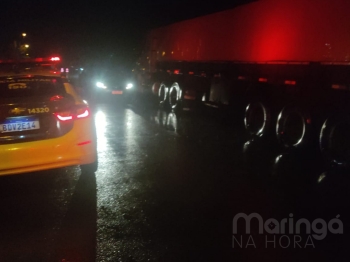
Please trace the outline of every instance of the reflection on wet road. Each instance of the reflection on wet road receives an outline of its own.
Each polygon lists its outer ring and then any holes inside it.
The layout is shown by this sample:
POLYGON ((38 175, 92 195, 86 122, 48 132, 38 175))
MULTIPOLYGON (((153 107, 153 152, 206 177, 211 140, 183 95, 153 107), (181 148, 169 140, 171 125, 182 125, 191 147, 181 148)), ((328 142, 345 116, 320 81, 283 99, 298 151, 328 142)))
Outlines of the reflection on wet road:
POLYGON ((61 170, 52 170, 44 172, 38 172, 21 175, 0 177, 0 204, 1 208, 0 221, 0 261, 53 261, 56 252, 57 240, 60 234, 60 229, 65 218, 80 175, 79 169, 74 167, 61 170))
MULTIPOLYGON (((204 116, 197 112, 174 113, 152 108, 117 106, 111 103, 95 105, 95 118, 98 140, 99 170, 94 174, 81 174, 80 169, 76 167, 5 177, 0 177, 0 202, 2 209, 0 220, 0 261, 200 261, 285 261, 287 257, 292 261, 341 260, 350 241, 347 237, 346 230, 349 224, 348 181, 337 174, 330 174, 325 179, 326 183, 302 189, 296 183, 290 184, 288 176, 298 177, 299 169, 286 165, 277 180, 260 165, 269 154, 260 149, 249 155, 253 160, 249 163, 242 152, 246 139, 241 125, 236 125, 215 116, 204 116), (294 239, 294 234, 286 234, 282 241, 277 238, 275 247, 265 248, 265 235, 259 234, 257 222, 251 229, 252 242, 247 242, 249 234, 241 234, 243 243, 241 248, 232 247, 233 217, 240 213, 257 213, 266 220, 270 217, 280 221, 293 215, 294 219, 305 218, 312 222, 319 217, 328 222, 338 215, 344 226, 344 234, 328 234, 326 239, 317 241, 313 239, 315 247, 305 246, 309 234, 301 234, 300 248, 295 248, 292 243, 286 248, 286 241, 294 239)), ((319 172, 316 167, 304 171, 302 176, 307 176, 309 172, 319 172)), ((241 232, 245 227, 243 222, 240 226, 241 232)))
POLYGON ((98 211, 99 217, 97 223, 98 227, 97 236, 98 261, 102 261, 105 259, 116 258, 125 253, 134 252, 144 253, 142 248, 145 244, 143 239, 139 237, 141 228, 147 224, 141 210, 137 206, 144 201, 142 196, 149 183, 143 173, 148 173, 147 166, 145 163, 148 156, 148 151, 142 145, 142 143, 150 143, 156 136, 148 122, 128 109, 122 107, 116 108, 102 104, 97 110, 96 115, 96 122, 98 138, 99 170, 96 173, 98 198, 98 211))
MULTIPOLYGON (((244 134, 240 126, 234 126, 214 117, 208 118, 194 112, 189 112, 181 115, 157 109, 153 110, 114 108, 109 105, 102 105, 96 115, 101 117, 101 126, 108 130, 100 139, 107 142, 107 147, 100 151, 101 167, 96 174, 98 189, 98 245, 97 252, 98 262, 112 258, 124 261, 231 261, 235 259, 246 261, 270 259, 278 261, 287 256, 295 259, 300 255, 311 260, 332 257, 332 249, 326 248, 330 242, 317 243, 317 251, 306 249, 297 250, 280 248, 274 249, 265 249, 260 245, 257 252, 243 248, 237 250, 232 248, 232 219, 236 213, 257 213, 266 218, 281 218, 293 213, 300 217, 308 217, 311 221, 319 217, 328 221, 334 218, 337 214, 342 213, 343 221, 347 221, 347 213, 343 212, 348 207, 343 194, 347 187, 338 187, 343 193, 335 197, 329 185, 323 188, 315 184, 305 192, 295 184, 289 185, 282 179, 275 179, 263 170, 258 170, 246 165, 242 152, 244 141, 244 134)), ((346 240, 340 236, 337 241, 344 244, 346 240)), ((340 245, 336 248, 345 251, 345 245, 340 245)), ((291 173, 288 168, 280 172, 291 173)), ((257 159, 265 157, 259 155, 257 159)))

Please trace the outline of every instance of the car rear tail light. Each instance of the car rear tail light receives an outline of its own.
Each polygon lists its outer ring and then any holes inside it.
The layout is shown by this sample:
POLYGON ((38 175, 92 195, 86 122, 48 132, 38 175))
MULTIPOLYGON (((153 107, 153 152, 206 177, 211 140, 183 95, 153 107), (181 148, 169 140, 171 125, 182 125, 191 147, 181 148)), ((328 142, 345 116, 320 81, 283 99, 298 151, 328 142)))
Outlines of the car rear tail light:
POLYGON ((64 112, 54 113, 55 116, 61 121, 68 121, 73 119, 73 115, 70 111, 66 111, 64 112))
POLYGON ((90 114, 89 109, 87 108, 81 108, 77 110, 77 118, 80 118, 78 119, 88 117, 90 114))
POLYGON ((58 120, 63 121, 68 121, 76 119, 80 119, 85 118, 90 116, 90 111, 88 107, 84 106, 78 106, 73 109, 74 110, 65 111, 54 113, 54 114, 58 120))

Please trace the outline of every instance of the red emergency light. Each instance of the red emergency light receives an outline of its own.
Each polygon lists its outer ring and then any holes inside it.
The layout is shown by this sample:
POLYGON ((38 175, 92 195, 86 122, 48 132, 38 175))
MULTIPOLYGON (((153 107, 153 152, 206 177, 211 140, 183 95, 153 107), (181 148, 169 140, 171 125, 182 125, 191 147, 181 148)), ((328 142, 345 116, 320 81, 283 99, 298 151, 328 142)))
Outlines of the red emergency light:
POLYGON ((51 56, 50 61, 60 61, 60 57, 52 57, 51 56))
POLYGON ((57 62, 61 61, 60 57, 50 57, 48 58, 28 58, 17 60, 12 59, 0 60, 0 63, 9 63, 7 64, 16 63, 25 63, 29 62, 29 63, 33 62, 37 63, 44 62, 49 62, 49 61, 53 62, 57 62))

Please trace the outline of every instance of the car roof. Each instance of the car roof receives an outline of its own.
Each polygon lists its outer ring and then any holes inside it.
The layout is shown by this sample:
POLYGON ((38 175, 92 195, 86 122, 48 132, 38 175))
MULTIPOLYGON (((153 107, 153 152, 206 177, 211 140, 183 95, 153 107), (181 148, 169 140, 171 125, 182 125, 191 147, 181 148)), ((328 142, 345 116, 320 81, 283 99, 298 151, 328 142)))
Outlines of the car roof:
POLYGON ((61 73, 57 66, 60 59, 58 57, 52 57, 50 58, 41 58, 14 60, 0 60, 0 77, 19 76, 35 76, 56 77, 65 77, 61 73), (53 58, 58 60, 52 60, 53 58))
POLYGON ((0 70, 0 77, 16 77, 20 76, 25 77, 41 76, 50 77, 55 77, 66 78, 59 73, 61 72, 49 72, 41 71, 43 72, 37 71, 27 71, 15 73, 16 72, 1 72, 0 70))
POLYGON ((59 74, 55 74, 47 72, 43 72, 39 73, 40 72, 33 73, 29 72, 23 73, 24 72, 18 73, 4 73, 0 72, 0 78, 10 78, 17 77, 15 78, 22 77, 43 77, 47 78, 48 77, 57 78, 61 78, 63 83, 67 83, 69 82, 67 78, 66 77, 59 74))

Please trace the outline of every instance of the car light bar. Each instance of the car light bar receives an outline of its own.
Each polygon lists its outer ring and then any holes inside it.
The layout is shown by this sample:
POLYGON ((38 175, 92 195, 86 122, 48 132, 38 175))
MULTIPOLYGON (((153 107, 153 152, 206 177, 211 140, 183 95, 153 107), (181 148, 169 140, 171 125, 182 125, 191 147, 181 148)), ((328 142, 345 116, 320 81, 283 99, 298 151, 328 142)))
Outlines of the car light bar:
POLYGON ((50 60, 53 61, 60 61, 60 58, 58 57, 51 57, 50 60))
POLYGON ((5 64, 22 63, 32 63, 49 62, 60 62, 61 60, 61 58, 56 56, 55 57, 39 58, 28 58, 17 60, 12 59, 0 60, 0 63, 5 64))

